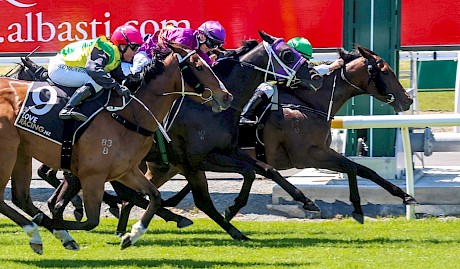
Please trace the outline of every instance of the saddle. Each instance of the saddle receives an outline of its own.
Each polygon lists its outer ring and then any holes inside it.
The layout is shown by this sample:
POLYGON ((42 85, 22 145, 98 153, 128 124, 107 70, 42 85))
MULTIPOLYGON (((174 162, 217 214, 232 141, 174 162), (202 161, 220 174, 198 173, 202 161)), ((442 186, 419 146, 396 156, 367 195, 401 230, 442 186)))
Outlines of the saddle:
POLYGON ((66 120, 64 121, 59 118, 59 112, 65 105, 76 88, 73 88, 51 85, 47 82, 35 81, 31 83, 14 125, 17 127, 42 137, 55 143, 64 146, 60 155, 66 156, 62 161, 61 167, 65 169, 70 169, 70 159, 72 146, 81 136, 87 128, 95 116, 107 106, 111 92, 109 91, 101 91, 93 97, 90 98, 80 105, 80 111, 90 118, 85 122, 78 122, 74 120, 66 120))

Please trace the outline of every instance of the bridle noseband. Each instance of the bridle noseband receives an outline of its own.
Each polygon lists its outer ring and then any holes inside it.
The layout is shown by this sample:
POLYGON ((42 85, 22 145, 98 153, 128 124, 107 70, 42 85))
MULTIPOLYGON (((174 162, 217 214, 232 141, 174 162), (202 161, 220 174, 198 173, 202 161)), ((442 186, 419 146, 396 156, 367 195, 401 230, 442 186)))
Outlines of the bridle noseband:
MULTIPOLYGON (((386 62, 381 57, 378 61, 377 59, 374 63, 371 63, 368 58, 366 61, 367 69, 369 77, 368 84, 372 82, 377 90, 383 95, 386 94, 387 96, 387 102, 385 103, 389 104, 395 101, 395 98, 393 94, 389 93, 387 93, 386 86, 382 81, 380 78, 381 69, 378 66, 378 64, 386 62), (383 90, 383 94, 382 93, 383 90)), ((360 94, 366 93, 366 91, 358 86, 352 83, 345 77, 345 73, 344 71, 346 67, 344 66, 341 70, 341 76, 342 80, 346 82, 351 86, 357 90, 358 90, 360 94)))
POLYGON ((284 63, 279 57, 276 52, 278 52, 273 47, 277 48, 282 43, 283 39, 279 38, 271 44, 263 40, 263 45, 268 55, 269 59, 267 63, 267 67, 263 68, 247 62, 237 60, 241 65, 250 67, 254 69, 262 72, 265 74, 264 81, 268 80, 267 76, 270 74, 274 76, 275 80, 279 81, 282 80, 286 80, 286 86, 290 86, 291 84, 295 84, 301 80, 296 77, 297 72, 300 68, 307 60, 303 57, 294 49, 291 50, 297 60, 289 64, 284 63), (275 68, 278 66, 280 68, 275 68))

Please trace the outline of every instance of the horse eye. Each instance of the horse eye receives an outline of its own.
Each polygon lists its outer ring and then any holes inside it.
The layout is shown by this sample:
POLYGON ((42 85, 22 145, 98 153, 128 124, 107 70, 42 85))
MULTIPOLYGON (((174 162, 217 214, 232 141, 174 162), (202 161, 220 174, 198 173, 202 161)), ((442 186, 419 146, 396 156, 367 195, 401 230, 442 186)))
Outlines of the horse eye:
POLYGON ((198 71, 202 71, 203 69, 204 68, 200 65, 196 66, 196 68, 198 71))
POLYGON ((286 50, 281 53, 281 57, 282 61, 288 64, 290 64, 294 62, 294 57, 295 59, 294 53, 290 50, 286 50))

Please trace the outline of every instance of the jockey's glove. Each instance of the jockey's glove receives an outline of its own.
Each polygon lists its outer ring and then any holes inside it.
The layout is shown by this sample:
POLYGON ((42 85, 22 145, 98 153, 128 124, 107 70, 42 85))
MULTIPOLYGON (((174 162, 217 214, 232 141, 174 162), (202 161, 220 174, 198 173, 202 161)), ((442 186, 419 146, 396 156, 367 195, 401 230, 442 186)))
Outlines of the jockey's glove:
POLYGON ((129 98, 131 93, 130 92, 130 91, 126 86, 122 85, 118 85, 118 87, 114 87, 115 90, 119 96, 124 96, 125 98, 129 98))

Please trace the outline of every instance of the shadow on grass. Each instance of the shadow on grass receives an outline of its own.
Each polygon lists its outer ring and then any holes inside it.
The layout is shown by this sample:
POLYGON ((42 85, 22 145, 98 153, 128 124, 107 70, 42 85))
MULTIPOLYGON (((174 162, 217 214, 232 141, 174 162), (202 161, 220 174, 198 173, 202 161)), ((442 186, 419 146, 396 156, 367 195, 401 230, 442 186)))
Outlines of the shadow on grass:
MULTIPOLYGON (((320 238, 275 238, 281 235, 274 235, 273 238, 258 239, 254 239, 247 241, 238 241, 230 238, 226 239, 196 236, 187 238, 177 238, 169 240, 158 238, 143 238, 135 243, 134 247, 152 247, 156 246, 161 247, 175 246, 190 247, 204 247, 237 246, 251 249, 255 247, 272 248, 277 249, 284 248, 288 249, 294 247, 307 247, 324 246, 347 248, 363 248, 377 245, 386 246, 395 246, 399 245, 406 247, 409 245, 432 244, 460 244, 460 240, 446 239, 447 240, 431 239, 424 239, 423 241, 415 239, 395 239, 379 237, 368 239, 342 239, 320 238)), ((109 245, 120 245, 119 241, 106 242, 109 245)))
POLYGON ((26 261, 18 259, 0 259, 0 261, 20 264, 42 268, 56 267, 65 268, 76 268, 85 267, 89 268, 94 267, 131 267, 133 266, 149 268, 163 266, 169 266, 181 268, 213 268, 218 267, 223 268, 231 266, 234 267, 258 267, 263 268, 268 266, 285 267, 314 266, 315 264, 309 262, 305 263, 289 262, 262 263, 258 262, 257 263, 214 261, 203 261, 205 260, 198 261, 190 259, 164 259, 156 260, 153 256, 152 259, 129 259, 129 258, 121 260, 74 260, 68 259, 64 260, 52 259, 45 259, 37 261, 26 261))

